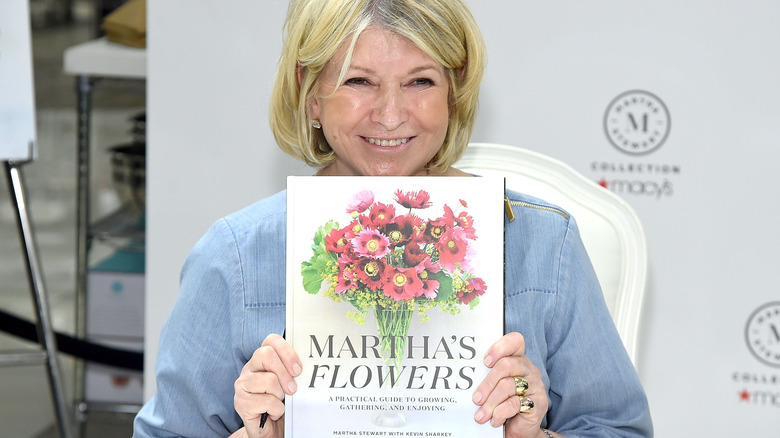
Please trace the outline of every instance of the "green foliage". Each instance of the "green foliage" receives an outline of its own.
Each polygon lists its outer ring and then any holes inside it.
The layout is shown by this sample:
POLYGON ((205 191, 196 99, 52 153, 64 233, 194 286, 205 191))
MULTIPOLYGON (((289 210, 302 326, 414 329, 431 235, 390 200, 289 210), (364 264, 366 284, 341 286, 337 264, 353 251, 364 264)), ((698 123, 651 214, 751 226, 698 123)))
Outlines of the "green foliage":
POLYGON ((325 243, 325 238, 334 228, 338 228, 338 223, 334 221, 329 221, 318 229, 314 237, 312 246, 313 254, 310 260, 302 262, 301 269, 304 289, 310 294, 319 294, 323 281, 329 277, 332 270, 332 265, 335 259, 326 248, 325 243))
POLYGON ((430 278, 439 282, 439 287, 435 301, 440 302, 446 301, 454 297, 453 279, 443 271, 438 271, 440 272, 430 274, 430 278))

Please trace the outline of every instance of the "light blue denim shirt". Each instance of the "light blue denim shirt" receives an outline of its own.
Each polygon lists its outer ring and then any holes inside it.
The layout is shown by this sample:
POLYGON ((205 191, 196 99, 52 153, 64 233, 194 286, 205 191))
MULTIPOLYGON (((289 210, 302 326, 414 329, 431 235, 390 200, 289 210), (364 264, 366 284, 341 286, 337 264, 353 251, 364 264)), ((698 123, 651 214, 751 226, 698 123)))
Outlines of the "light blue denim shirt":
MULTIPOLYGON (((269 333, 283 333, 285 326, 285 264, 286 192, 281 192, 217 221, 195 246, 183 266, 179 298, 162 331, 157 364, 157 393, 140 411, 134 423, 134 437, 225 437, 243 425, 233 407, 234 383, 244 365, 269 333)), ((571 437, 652 437, 652 425, 647 401, 637 375, 612 322, 574 220, 565 212, 540 200, 509 192, 515 219, 505 222, 505 262, 506 266, 505 331, 524 334, 527 356, 541 371, 551 406, 542 426, 571 437)))

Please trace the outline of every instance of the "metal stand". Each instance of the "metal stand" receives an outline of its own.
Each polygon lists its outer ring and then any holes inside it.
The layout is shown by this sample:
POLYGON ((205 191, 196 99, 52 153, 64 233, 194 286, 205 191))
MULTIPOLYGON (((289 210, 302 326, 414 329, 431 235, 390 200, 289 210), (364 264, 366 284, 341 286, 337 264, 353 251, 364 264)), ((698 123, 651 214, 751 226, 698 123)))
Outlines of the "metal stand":
POLYGON ((59 434, 63 438, 71 438, 68 414, 57 355, 56 339, 51 324, 47 298, 42 274, 40 268, 31 220, 27 208, 20 167, 24 163, 5 161, 5 169, 12 201, 16 209, 18 226, 22 243, 22 249, 25 257, 28 277, 36 311, 38 340, 41 346, 42 351, 0 353, 0 366, 47 365, 48 377, 53 399, 55 414, 58 421, 59 434))
MULTIPOLYGON (((86 334, 86 308, 89 237, 90 205, 90 150, 91 104, 93 81, 89 76, 80 75, 76 79, 76 90, 78 98, 77 107, 77 188, 76 267, 76 336, 83 339, 86 334)), ((76 411, 76 435, 82 438, 85 434, 84 422, 86 422, 88 409, 85 400, 85 364, 81 361, 74 367, 76 411)))
MULTIPOLYGON (((95 225, 90 223, 91 215, 90 189, 91 145, 90 135, 92 118, 92 95, 94 86, 99 79, 88 75, 81 74, 76 76, 75 87, 77 95, 77 171, 76 254, 76 336, 82 339, 86 337, 87 289, 89 251, 92 245, 95 225)), ((142 406, 133 404, 89 401, 86 398, 86 366, 84 361, 78 361, 74 369, 75 435, 82 438, 86 436, 85 424, 91 412, 108 412, 124 414, 136 414, 142 406)))

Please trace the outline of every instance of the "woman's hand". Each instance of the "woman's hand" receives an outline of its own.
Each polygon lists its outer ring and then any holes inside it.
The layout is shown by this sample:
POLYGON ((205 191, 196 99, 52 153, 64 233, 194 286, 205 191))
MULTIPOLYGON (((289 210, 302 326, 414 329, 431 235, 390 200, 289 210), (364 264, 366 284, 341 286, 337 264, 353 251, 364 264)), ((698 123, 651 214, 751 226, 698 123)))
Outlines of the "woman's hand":
POLYGON ((299 375, 302 369, 298 355, 282 337, 276 334, 270 334, 243 367, 241 374, 235 382, 234 408, 244 422, 244 432, 235 434, 252 438, 265 437, 275 437, 279 438, 284 436, 284 397, 295 393, 297 388, 294 378, 299 375), (262 431, 260 429, 261 418, 265 412, 269 415, 262 431))
POLYGON ((506 334, 488 349, 484 359, 485 364, 491 369, 486 377, 477 388, 473 396, 474 403, 480 406, 475 415, 475 420, 482 425, 489 421, 494 428, 505 424, 505 437, 522 438, 545 436, 539 427, 548 409, 548 399, 540 371, 525 355, 525 342, 522 335, 517 332, 506 334), (521 412, 521 405, 530 398, 534 407, 526 412, 521 412), (526 380, 529 386, 522 397, 517 394, 523 393, 523 380, 516 381, 515 376, 526 380))

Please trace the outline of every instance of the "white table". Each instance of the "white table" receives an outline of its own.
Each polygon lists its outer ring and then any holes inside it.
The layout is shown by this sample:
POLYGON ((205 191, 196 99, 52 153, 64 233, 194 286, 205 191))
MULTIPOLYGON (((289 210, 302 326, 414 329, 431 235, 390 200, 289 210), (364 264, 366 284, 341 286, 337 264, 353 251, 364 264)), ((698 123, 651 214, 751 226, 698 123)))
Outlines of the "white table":
POLYGON ((125 78, 132 79, 146 79, 146 50, 110 42, 105 37, 72 46, 65 50, 63 57, 64 71, 69 74, 80 76, 125 78))

